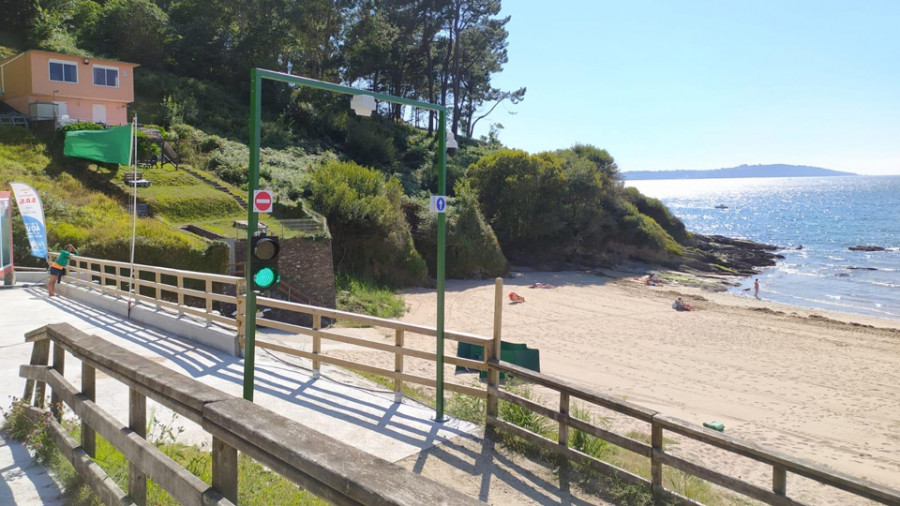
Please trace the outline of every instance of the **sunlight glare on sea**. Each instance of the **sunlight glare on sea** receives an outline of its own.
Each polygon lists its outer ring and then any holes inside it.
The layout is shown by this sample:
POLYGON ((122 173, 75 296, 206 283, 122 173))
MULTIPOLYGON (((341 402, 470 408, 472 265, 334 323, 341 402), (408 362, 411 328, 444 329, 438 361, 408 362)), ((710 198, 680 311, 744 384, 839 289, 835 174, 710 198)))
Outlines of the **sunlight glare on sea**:
MULTIPOLYGON (((693 232, 743 238, 779 246, 785 258, 759 275, 762 288, 760 297, 778 302, 828 310, 900 319, 900 180, 900 176, 843 176, 838 177, 652 180, 626 181, 626 186, 634 186, 645 195, 659 199, 693 232), (886 247, 886 251, 869 252, 848 250, 857 245, 886 247)), ((733 291, 750 296, 746 289, 753 283, 750 277, 733 291)))

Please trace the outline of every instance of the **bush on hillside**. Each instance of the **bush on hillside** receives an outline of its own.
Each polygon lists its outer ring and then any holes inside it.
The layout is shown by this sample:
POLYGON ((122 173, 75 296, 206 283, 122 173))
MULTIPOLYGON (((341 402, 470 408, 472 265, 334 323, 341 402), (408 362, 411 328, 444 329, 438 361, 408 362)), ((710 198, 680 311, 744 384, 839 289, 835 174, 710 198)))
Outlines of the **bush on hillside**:
MULTIPOLYGON (((446 276, 452 278, 484 278, 502 276, 508 273, 509 267, 494 233, 484 218, 478 206, 476 194, 466 182, 460 182, 456 184, 455 198, 449 199, 446 216, 447 223, 446 256, 446 276)), ((430 211, 428 199, 424 198, 415 199, 409 198, 405 203, 410 221, 413 225, 416 248, 424 257, 432 275, 436 274, 437 214, 430 211)))
POLYGON ((372 169, 365 168, 351 162, 329 162, 311 171, 305 192, 312 208, 326 216, 333 239, 334 264, 337 270, 366 277, 376 282, 395 287, 424 284, 427 273, 425 262, 416 250, 401 208, 402 187, 395 178, 388 178, 372 169))
POLYGON ((624 189, 624 195, 627 200, 636 206, 639 212, 648 216, 657 222, 662 228, 678 242, 683 244, 689 238, 684 223, 672 214, 660 200, 642 195, 635 187, 629 187, 624 189))
POLYGON ((472 186, 477 192, 481 208, 505 251, 512 249, 536 250, 556 241, 566 225, 559 214, 560 204, 565 198, 566 182, 563 173, 563 159, 548 153, 533 155, 517 150, 504 150, 482 158, 469 168, 469 176, 472 186))

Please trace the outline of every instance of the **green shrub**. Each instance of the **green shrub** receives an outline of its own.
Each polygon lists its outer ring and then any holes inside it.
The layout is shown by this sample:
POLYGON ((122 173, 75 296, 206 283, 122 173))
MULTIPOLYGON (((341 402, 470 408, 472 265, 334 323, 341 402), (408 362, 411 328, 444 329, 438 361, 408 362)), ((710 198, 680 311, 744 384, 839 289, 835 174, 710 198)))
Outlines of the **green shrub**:
POLYGON ((350 162, 328 162, 310 172, 305 192, 312 208, 326 216, 333 239, 334 264, 337 270, 356 275, 392 287, 423 284, 427 273, 425 262, 416 250, 401 208, 402 188, 397 180, 350 162))
POLYGON ((682 221, 673 215, 671 213, 660 200, 644 196, 635 187, 629 187, 624 189, 624 195, 627 200, 636 206, 639 212, 650 217, 654 220, 674 239, 680 243, 684 243, 688 239, 688 234, 682 221))
MULTIPOLYGON (((446 218, 447 222, 446 251, 446 276, 453 278, 486 278, 506 275, 509 267, 494 233, 484 218, 479 208, 474 190, 463 180, 456 185, 455 198, 448 199, 446 218)), ((413 226, 416 247, 423 255, 432 273, 436 272, 437 214, 430 211, 428 202, 425 198, 415 199, 409 198, 404 201, 410 222, 413 226)))
POLYGON ((384 318, 397 318, 403 316, 407 310, 404 300, 387 287, 381 286, 358 279, 346 274, 336 276, 336 305, 338 309, 345 311, 384 318))

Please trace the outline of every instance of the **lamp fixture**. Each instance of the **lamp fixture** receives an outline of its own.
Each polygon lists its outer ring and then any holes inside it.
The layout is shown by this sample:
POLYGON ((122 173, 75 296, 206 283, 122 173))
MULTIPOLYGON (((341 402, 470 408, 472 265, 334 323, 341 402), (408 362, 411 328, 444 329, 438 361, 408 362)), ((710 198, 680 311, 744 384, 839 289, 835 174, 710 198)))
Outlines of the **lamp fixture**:
POLYGON ((376 108, 376 103, 373 96, 365 94, 356 94, 351 100, 351 107, 357 115, 369 117, 376 108))
POLYGON ((458 147, 458 143, 455 138, 455 136, 451 130, 447 130, 446 135, 446 150, 448 155, 452 157, 454 156, 456 152, 458 147))
POLYGON ((88 58, 84 58, 83 63, 87 65, 88 63, 89 65, 89 60, 88 58))

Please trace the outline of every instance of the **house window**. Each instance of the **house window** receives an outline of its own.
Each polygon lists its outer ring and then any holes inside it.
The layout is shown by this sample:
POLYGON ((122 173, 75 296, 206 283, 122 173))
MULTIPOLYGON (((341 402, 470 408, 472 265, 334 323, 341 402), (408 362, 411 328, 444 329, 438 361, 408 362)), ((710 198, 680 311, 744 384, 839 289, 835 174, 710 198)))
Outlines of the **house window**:
POLYGON ((119 87, 118 72, 118 68, 94 65, 93 70, 93 75, 94 85, 98 86, 119 87))
POLYGON ((58 60, 50 60, 49 65, 50 80, 57 82, 77 83, 77 64, 73 62, 62 61, 58 60))

